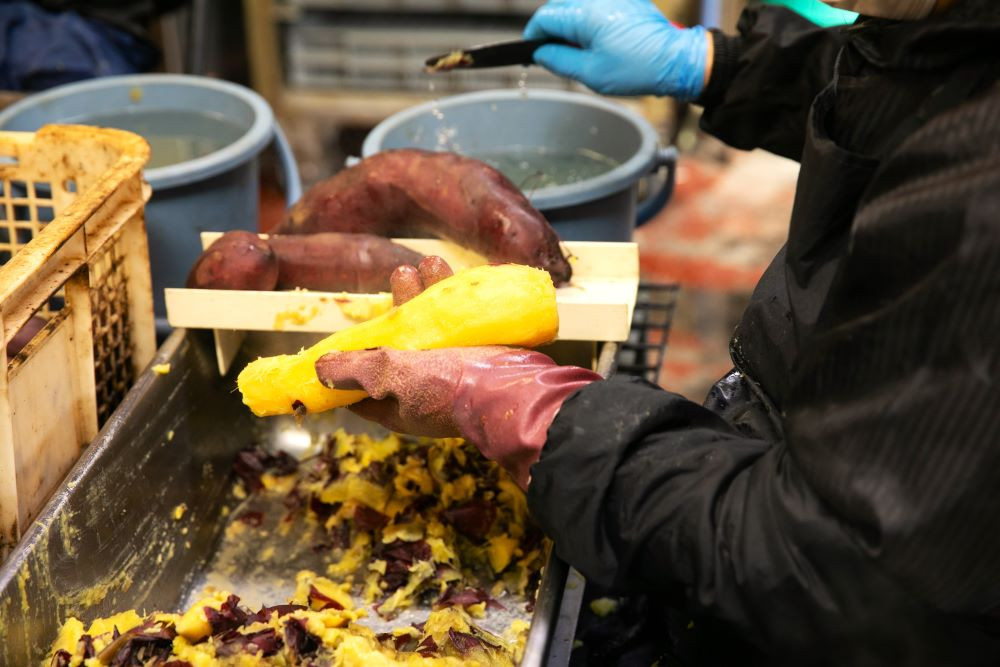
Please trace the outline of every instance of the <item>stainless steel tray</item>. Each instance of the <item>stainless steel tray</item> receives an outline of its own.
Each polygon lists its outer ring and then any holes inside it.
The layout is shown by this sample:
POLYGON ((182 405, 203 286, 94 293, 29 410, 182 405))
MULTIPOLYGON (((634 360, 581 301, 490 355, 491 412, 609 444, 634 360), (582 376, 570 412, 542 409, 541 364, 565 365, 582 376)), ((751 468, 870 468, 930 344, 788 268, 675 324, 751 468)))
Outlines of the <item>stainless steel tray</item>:
MULTIPOLYGON (((278 432, 246 411, 235 391, 235 372, 219 378, 209 333, 178 330, 159 349, 153 364, 170 363, 170 373, 160 376, 147 369, 71 472, 0 570, 0 665, 38 665, 45 655, 63 620, 73 614, 85 621, 128 608, 143 610, 179 609, 203 580, 221 537, 223 506, 233 506, 231 464, 238 450, 278 432), (173 509, 182 503, 188 508, 181 520, 174 520, 173 509)), ((548 562, 541 580, 522 666, 567 664, 583 588, 580 577, 553 555, 548 562)), ((603 348, 598 370, 607 376, 614 361, 614 344, 603 348)))

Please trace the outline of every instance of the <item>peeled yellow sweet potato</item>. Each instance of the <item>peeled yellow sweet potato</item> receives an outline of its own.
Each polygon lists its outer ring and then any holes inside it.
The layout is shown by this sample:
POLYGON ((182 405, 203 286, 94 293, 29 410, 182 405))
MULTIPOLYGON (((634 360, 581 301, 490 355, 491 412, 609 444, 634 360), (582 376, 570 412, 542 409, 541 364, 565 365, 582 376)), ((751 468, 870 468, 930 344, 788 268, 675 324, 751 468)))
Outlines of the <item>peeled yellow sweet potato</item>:
POLYGON ((555 289, 547 271, 520 265, 507 264, 474 267, 435 283, 412 299, 378 317, 335 333, 298 354, 261 358, 247 365, 237 379, 246 405, 258 416, 289 414, 301 409, 311 412, 319 412, 357 402, 365 397, 364 391, 329 390, 318 381, 315 370, 316 359, 329 352, 384 347, 413 350, 497 344, 524 347, 533 347, 552 340, 558 329, 555 289))

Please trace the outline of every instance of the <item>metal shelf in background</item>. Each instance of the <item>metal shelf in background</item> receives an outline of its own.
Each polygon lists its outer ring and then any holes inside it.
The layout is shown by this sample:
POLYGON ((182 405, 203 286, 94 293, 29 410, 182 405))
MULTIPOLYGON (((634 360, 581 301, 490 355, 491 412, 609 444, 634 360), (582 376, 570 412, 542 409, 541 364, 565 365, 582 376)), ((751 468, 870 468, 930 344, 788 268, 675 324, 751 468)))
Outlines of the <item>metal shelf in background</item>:
POLYGON ((658 383, 676 303, 679 286, 675 284, 640 283, 634 312, 629 340, 620 344, 617 356, 617 373, 641 377, 653 383, 658 383))

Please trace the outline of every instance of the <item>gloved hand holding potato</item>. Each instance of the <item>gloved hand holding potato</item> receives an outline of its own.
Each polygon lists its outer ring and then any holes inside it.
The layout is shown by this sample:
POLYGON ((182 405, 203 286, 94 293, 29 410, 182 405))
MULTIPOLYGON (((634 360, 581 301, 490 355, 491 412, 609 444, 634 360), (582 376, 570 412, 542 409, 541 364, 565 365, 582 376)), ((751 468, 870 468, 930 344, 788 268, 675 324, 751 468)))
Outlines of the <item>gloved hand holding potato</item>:
MULTIPOLYGON (((325 354, 315 364, 319 382, 330 388, 365 391, 370 397, 348 407, 357 414, 399 432, 434 437, 462 437, 475 444, 486 457, 501 464, 523 489, 528 486, 530 466, 538 460, 550 425, 564 400, 576 391, 601 377, 583 368, 558 365, 541 352, 501 346, 482 346, 410 351, 382 348, 325 354)), ((392 278, 394 299, 399 304, 429 285, 426 262, 418 269, 400 266, 392 278)), ((440 260, 429 260, 441 272, 440 260)))

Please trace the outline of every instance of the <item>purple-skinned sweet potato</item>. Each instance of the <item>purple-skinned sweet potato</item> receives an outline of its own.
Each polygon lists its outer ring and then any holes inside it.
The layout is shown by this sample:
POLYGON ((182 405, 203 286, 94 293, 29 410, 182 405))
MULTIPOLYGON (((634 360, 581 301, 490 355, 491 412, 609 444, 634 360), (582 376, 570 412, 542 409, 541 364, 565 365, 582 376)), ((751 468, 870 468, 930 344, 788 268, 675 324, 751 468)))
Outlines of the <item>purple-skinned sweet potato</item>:
POLYGON ((556 284, 566 283, 571 277, 571 268, 561 249, 555 231, 519 190, 500 172, 480 161, 450 153, 401 149, 378 153, 314 186, 291 209, 288 216, 277 231, 282 234, 304 234, 322 232, 368 233, 386 237, 415 237, 432 236, 449 240, 480 253, 492 262, 524 264, 547 270, 556 284))
POLYGON ((225 233, 217 239, 201 254, 192 268, 187 279, 186 286, 190 288, 236 290, 254 290, 269 291, 276 288, 279 273, 278 259, 267 241, 252 232, 240 230, 233 230, 225 233))
POLYGON ((416 265, 423 259, 423 255, 386 239, 368 234, 345 234, 328 232, 306 235, 273 236, 269 238, 270 245, 277 257, 279 267, 277 289, 291 289, 296 287, 318 290, 366 293, 390 290, 390 275, 399 265, 416 265))
POLYGON ((324 233, 304 235, 272 236, 265 240, 248 231, 231 231, 225 233, 202 253, 188 277, 187 286, 201 289, 270 290, 299 288, 328 291, 369 292, 390 291, 390 274, 400 265, 416 265, 424 259, 422 255, 387 239, 367 234, 324 233))
POLYGON ((408 265, 404 264, 396 267, 390 275, 389 281, 393 298, 393 305, 398 306, 408 301, 432 285, 452 275, 453 271, 448 263, 442 257, 430 255, 423 258, 417 266, 408 265))
POLYGON ((32 316, 14 335, 6 344, 6 352, 8 360, 13 359, 45 326, 47 322, 44 318, 37 316, 32 316))

